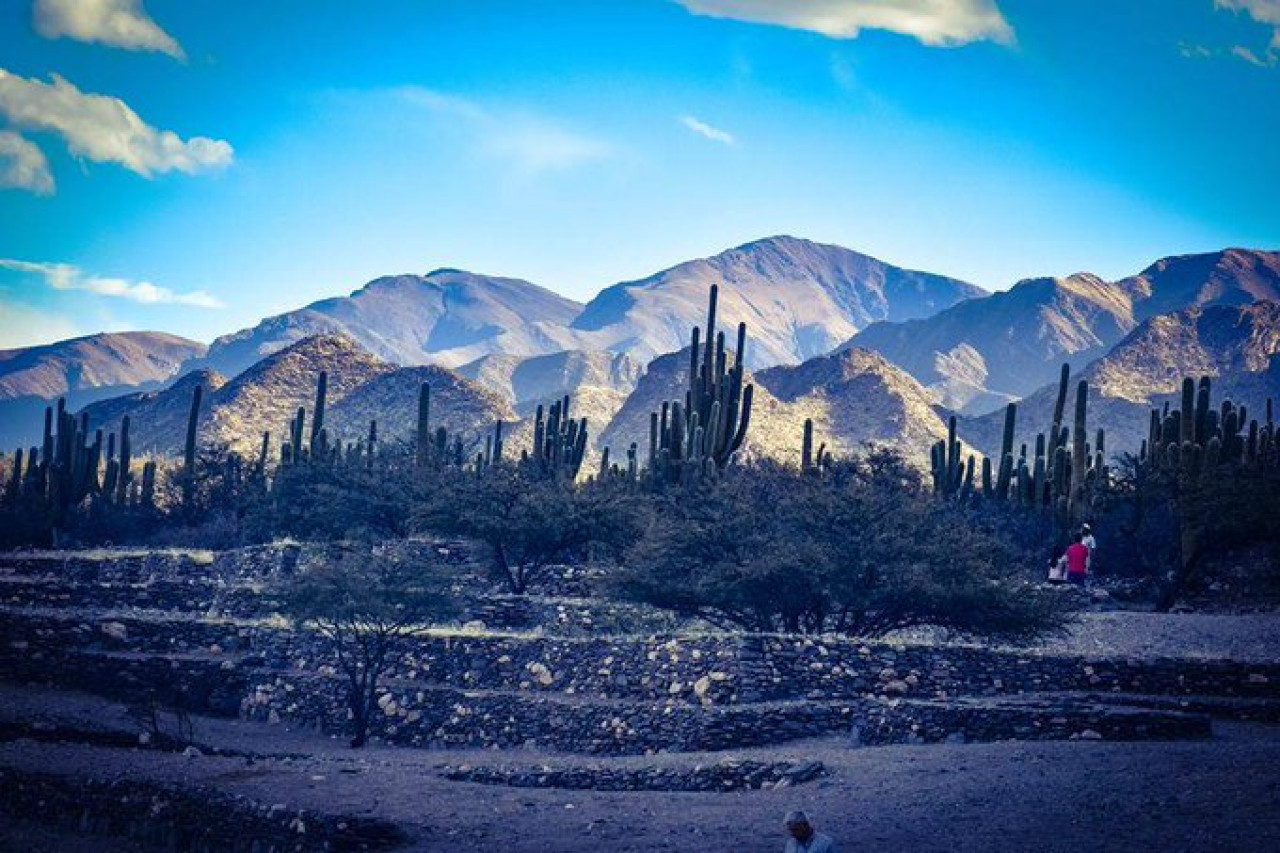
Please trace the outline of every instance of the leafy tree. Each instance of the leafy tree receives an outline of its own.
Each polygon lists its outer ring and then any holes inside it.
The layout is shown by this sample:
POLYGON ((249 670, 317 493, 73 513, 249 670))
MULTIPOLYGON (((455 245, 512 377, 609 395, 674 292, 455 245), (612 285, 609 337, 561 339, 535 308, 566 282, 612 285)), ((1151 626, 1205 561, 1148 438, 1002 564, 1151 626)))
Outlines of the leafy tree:
POLYGON ((346 680, 346 701, 352 716, 352 748, 365 745, 376 706, 378 682, 389 666, 388 656, 395 641, 425 631, 431 622, 440 620, 454 611, 443 580, 433 566, 426 566, 361 547, 345 547, 337 550, 333 558, 286 580, 281 591, 285 611, 299 623, 316 631, 326 642, 330 654, 346 680))
POLYGON ((494 573, 514 595, 527 592, 531 583, 543 576, 550 565, 581 554, 589 544, 617 545, 635 534, 636 499, 625 489, 602 483, 586 487, 560 477, 545 477, 520 465, 502 464, 477 472, 454 468, 442 472, 433 490, 415 510, 415 524, 421 529, 480 540, 491 547, 494 573))
POLYGON ((729 470, 722 478, 672 493, 644 538, 629 550, 616 582, 622 595, 713 621, 752 629, 878 635, 897 628, 928 624, 1008 639, 1024 639, 1056 629, 1064 621, 1059 598, 1045 596, 1014 575, 1025 559, 1020 549, 954 503, 935 501, 922 492, 917 474, 895 456, 879 451, 812 477, 770 464, 729 470))

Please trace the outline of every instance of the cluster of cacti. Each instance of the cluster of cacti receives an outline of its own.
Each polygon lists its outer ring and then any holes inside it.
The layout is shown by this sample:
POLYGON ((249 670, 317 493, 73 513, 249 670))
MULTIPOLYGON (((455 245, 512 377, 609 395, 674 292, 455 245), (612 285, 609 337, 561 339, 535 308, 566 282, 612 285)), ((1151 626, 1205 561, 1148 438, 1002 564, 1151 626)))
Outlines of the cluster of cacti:
MULTIPOLYGON (((447 465, 462 466, 464 462, 464 445, 461 436, 455 436, 451 442, 446 427, 440 426, 433 433, 430 427, 430 412, 431 390, 429 384, 424 382, 419 389, 417 420, 414 436, 415 464, 420 468, 430 466, 438 468, 447 465)), ((492 443, 489 452, 494 452, 492 443)), ((499 456, 502 450, 499 446, 498 450, 499 456)))
POLYGON ((1180 408, 1172 408, 1167 404, 1151 412, 1148 438, 1142 441, 1138 460, 1155 468, 1177 472, 1183 479, 1214 475, 1222 465, 1232 465, 1256 470, 1280 468, 1280 439, 1273 421, 1271 398, 1266 401, 1263 422, 1248 418, 1248 409, 1225 400, 1216 408, 1211 405, 1211 380, 1206 375, 1197 382, 1189 377, 1183 379, 1180 408))
POLYGON ((539 404, 535 413, 532 452, 522 453, 522 463, 542 473, 564 476, 568 481, 576 478, 586 454, 588 431, 586 418, 575 420, 569 416, 570 397, 566 394, 561 400, 552 404, 545 414, 543 406, 539 404))
POLYGON ((679 482, 723 469, 743 443, 750 423, 753 386, 744 382, 745 366, 746 324, 739 324, 732 366, 725 345, 724 333, 715 331, 718 286, 711 285, 705 341, 700 340, 700 328, 694 327, 691 337, 689 387, 682 401, 663 402, 660 412, 650 414, 648 469, 650 477, 657 482, 679 482))
MULTIPOLYGON (((1016 403, 1007 404, 1004 420, 1001 451, 994 461, 989 457, 981 460, 980 493, 987 499, 1016 502, 1024 508, 1051 508, 1060 522, 1066 524, 1083 520, 1090 515, 1095 486, 1106 478, 1105 431, 1098 429, 1092 446, 1087 439, 1088 382, 1082 379, 1077 384, 1074 417, 1070 428, 1063 424, 1070 378, 1070 366, 1063 364, 1052 422, 1048 432, 1037 434, 1033 454, 1024 443, 1015 456, 1016 403)), ((957 433, 956 417, 949 418, 947 439, 938 441, 931 449, 931 464, 934 492, 964 500, 978 493, 976 457, 970 453, 965 460, 957 433)))
POLYGON ((611 461, 609 448, 605 447, 602 451, 598 475, 598 479, 602 481, 606 479, 621 479, 631 482, 638 482, 640 475, 638 460, 638 445, 633 441, 628 448, 626 456, 626 464, 622 465, 611 461))
POLYGON ((46 501, 56 522, 71 508, 91 499, 122 505, 152 505, 156 463, 150 460, 144 464, 141 486, 134 476, 129 417, 122 418, 117 457, 117 433, 104 434, 102 429, 93 429, 91 442, 88 414, 83 412, 79 418, 66 410, 65 399, 59 399, 55 407, 46 407, 41 447, 18 448, 14 455, 12 468, 5 484, 4 493, 7 500, 35 499, 46 501))
MULTIPOLYGON (((319 465, 339 465, 372 467, 376 457, 378 441, 377 419, 370 421, 367 438, 354 442, 331 441, 329 432, 325 422, 328 381, 327 372, 321 371, 318 377, 311 428, 307 434, 307 410, 300 406, 289 423, 288 438, 281 446, 281 464, 287 466, 307 463, 319 465)), ((264 431, 257 461, 253 469, 254 477, 265 477, 269 462, 270 431, 264 431)))

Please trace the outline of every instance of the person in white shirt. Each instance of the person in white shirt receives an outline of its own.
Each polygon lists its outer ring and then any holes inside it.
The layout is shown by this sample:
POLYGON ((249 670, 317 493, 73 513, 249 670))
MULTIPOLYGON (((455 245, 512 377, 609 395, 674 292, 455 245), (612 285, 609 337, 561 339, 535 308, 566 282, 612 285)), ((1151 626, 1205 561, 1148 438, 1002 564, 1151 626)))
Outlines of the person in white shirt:
POLYGON ((838 849, 830 836, 816 831, 803 811, 792 811, 786 815, 784 822, 787 830, 791 837, 787 842, 784 853, 838 853, 838 849))
POLYGON ((1089 550, 1091 561, 1096 549, 1096 541, 1091 531, 1090 525, 1086 523, 1081 525, 1081 541, 1089 550))

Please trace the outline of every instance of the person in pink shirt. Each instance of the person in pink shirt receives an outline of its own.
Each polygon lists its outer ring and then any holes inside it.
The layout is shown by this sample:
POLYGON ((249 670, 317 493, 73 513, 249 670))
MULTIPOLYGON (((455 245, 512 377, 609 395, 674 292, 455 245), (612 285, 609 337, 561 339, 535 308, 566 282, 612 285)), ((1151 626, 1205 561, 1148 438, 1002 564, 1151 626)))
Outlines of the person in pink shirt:
POLYGON ((1065 554, 1067 563, 1067 579, 1070 583, 1081 586, 1085 585, 1089 568, 1091 551, 1082 541, 1082 535, 1076 533, 1073 543, 1067 547, 1065 554))

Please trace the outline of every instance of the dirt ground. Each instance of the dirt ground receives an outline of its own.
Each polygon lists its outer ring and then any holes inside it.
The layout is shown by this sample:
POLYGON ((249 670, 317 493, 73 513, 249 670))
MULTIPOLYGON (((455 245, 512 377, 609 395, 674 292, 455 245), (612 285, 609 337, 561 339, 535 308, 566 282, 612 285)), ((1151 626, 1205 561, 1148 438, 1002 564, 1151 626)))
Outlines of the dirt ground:
MULTIPOLYGON (((766 851, 782 849, 781 817, 788 809, 805 808, 846 850, 979 851, 1280 850, 1280 727, 1218 722, 1210 740, 1174 743, 1028 742, 851 748, 840 737, 797 742, 782 747, 718 753, 625 758, 618 763, 690 765, 739 758, 823 761, 832 775, 794 788, 726 793, 593 792, 496 787, 444 780, 438 770, 445 763, 524 765, 583 763, 603 760, 525 751, 417 751, 379 747, 354 752, 333 739, 243 721, 197 720, 196 738, 219 746, 286 757, 247 760, 18 740, 0 744, 0 766, 86 777, 140 779, 213 787, 259 800, 336 814, 378 816, 405 826, 417 851, 501 850, 505 853, 593 849, 616 851, 766 851), (310 753, 302 760, 284 754, 310 753)), ((114 729, 125 718, 123 708, 91 697, 7 686, 0 689, 0 715, 10 719, 30 716, 114 729)), ((134 849, 56 835, 25 824, 0 824, 0 850, 126 851, 134 849)))

